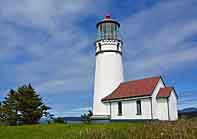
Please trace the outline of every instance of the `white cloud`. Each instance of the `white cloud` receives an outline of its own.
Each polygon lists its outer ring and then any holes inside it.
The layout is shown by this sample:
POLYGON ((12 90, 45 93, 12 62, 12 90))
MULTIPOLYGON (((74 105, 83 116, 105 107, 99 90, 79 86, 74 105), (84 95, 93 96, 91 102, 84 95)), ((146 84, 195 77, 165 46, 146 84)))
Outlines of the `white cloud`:
POLYGON ((56 109, 55 110, 57 111, 52 111, 53 114, 58 117, 59 116, 63 116, 67 117, 69 116, 76 117, 74 116, 78 117, 85 113, 86 113, 90 110, 92 110, 92 108, 90 107, 83 107, 73 108, 65 109, 67 108, 64 104, 63 107, 59 105, 54 105, 56 109))
MULTIPOLYGON (((87 90, 92 93, 94 73, 94 47, 93 42, 96 36, 90 36, 90 30, 82 28, 80 23, 88 17, 102 15, 109 7, 109 1, 81 0, 2 0, 0 6, 0 61, 1 68, 0 71, 1 78, 0 83, 3 91, 26 83, 31 82, 36 89, 43 95, 61 95, 67 92, 75 92, 87 90), (83 52, 89 50, 92 52, 83 52)), ((163 74, 169 72, 174 72, 179 68, 183 69, 189 63, 197 60, 196 51, 196 43, 186 39, 197 33, 196 18, 197 9, 195 0, 173 0, 171 1, 163 1, 150 8, 145 8, 141 11, 131 16, 120 22, 124 41, 124 52, 126 79, 130 80, 134 78, 144 77, 144 75, 148 75, 163 74)), ((54 106, 54 111, 65 114, 64 106, 54 106)))
POLYGON ((126 69, 127 79, 130 78, 142 77, 145 75, 149 75, 165 74, 168 72, 172 72, 176 69, 180 68, 184 69, 184 65, 197 60, 196 51, 197 53, 197 43, 186 39, 193 35, 197 34, 197 29, 196 25, 197 21, 194 13, 197 12, 195 6, 196 2, 191 0, 191 1, 184 0, 180 2, 179 0, 172 1, 168 1, 159 3, 151 8, 146 9, 141 12, 134 15, 128 18, 124 21, 122 26, 124 35, 125 45, 124 47, 125 51, 126 69))
POLYGON ((66 19, 62 21, 68 21, 66 22, 72 24, 72 19, 76 19, 78 15, 83 15, 85 14, 85 10, 92 4, 90 0, 82 0, 84 1, 77 0, 71 1, 73 0, 18 0, 14 1, 10 0, 3 0, 1 3, 0 10, 2 18, 3 17, 7 20, 12 22, 16 22, 17 20, 17 24, 21 24, 27 26, 32 26, 42 28, 53 29, 57 27, 56 25, 59 21, 59 17, 65 18, 66 19))
MULTIPOLYGON (((78 0, 73 1, 61 0, 23 0, 19 1, 3 0, 0 6, 0 28, 3 33, 0 34, 1 47, 0 48, 0 63, 4 67, 0 70, 3 74, 4 82, 9 82, 12 77, 16 78, 9 85, 13 87, 30 82, 41 90, 47 86, 49 87, 43 90, 47 91, 54 88, 63 88, 58 91, 66 91, 70 90, 75 91, 82 89, 87 89, 92 80, 92 75, 89 75, 93 67, 93 60, 94 54, 91 55, 86 53, 84 54, 80 52, 84 49, 93 49, 92 40, 93 36, 89 37, 87 33, 83 31, 84 29, 77 25, 79 21, 85 20, 83 18, 89 15, 95 14, 98 9, 93 1, 86 0, 82 1, 78 0), (43 35, 39 35, 39 33, 43 33, 43 35), (75 84, 78 84, 76 89, 75 84)), ((102 2, 96 2, 98 6, 102 2)))

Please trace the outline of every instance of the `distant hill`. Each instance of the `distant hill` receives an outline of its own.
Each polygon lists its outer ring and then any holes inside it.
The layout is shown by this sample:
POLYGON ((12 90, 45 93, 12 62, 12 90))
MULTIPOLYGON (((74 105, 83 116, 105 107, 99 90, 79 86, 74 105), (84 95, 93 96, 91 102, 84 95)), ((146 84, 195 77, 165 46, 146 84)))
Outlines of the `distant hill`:
MULTIPOLYGON (((82 123, 82 121, 81 117, 63 117, 66 124, 67 123, 82 123)), ((39 122, 39 123, 43 124, 47 124, 49 120, 50 121, 52 121, 46 118, 41 118, 39 122)))
POLYGON ((68 123, 82 123, 82 121, 81 117, 64 117, 65 122, 68 123))
POLYGON ((65 121, 70 121, 68 120, 73 121, 81 121, 82 120, 81 117, 64 117, 65 121))
POLYGON ((179 117, 182 118, 190 118, 197 117, 197 108, 190 107, 192 108, 187 108, 183 109, 178 112, 179 113, 179 117))
POLYGON ((197 108, 192 107, 190 108, 186 108, 180 111, 182 113, 193 112, 197 112, 197 108))

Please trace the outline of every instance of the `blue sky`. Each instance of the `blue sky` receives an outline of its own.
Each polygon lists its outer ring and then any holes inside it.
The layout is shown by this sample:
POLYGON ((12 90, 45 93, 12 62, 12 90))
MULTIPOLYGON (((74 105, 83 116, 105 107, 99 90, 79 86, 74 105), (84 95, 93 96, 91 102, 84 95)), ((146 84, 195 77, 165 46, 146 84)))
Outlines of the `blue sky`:
POLYGON ((162 75, 167 85, 174 85, 179 95, 179 108, 192 107, 197 107, 197 76, 197 0, 126 0, 122 1, 116 0, 23 0, 0 0, 0 92, 0 101, 4 98, 9 89, 28 83, 32 84, 34 88, 38 91, 48 105, 52 107, 52 112, 57 116, 79 116, 91 108, 92 104, 94 74, 95 62, 94 42, 96 37, 96 31, 95 24, 102 19, 105 15, 110 13, 113 17, 119 21, 121 25, 121 35, 124 42, 124 53, 123 53, 125 80, 132 80, 151 76, 162 75))

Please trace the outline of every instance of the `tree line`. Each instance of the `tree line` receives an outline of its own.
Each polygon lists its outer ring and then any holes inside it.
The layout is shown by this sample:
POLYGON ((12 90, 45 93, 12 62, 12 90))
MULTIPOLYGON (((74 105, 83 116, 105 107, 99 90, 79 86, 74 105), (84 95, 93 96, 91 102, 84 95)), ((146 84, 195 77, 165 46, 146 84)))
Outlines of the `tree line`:
POLYGON ((15 90, 11 89, 8 93, 6 97, 4 99, 0 104, 0 123, 2 124, 9 125, 28 124, 35 124, 39 123, 39 121, 43 116, 47 117, 51 117, 52 115, 47 111, 51 108, 47 106, 47 105, 43 103, 42 99, 39 95, 31 85, 32 84, 27 84, 29 85, 24 85, 20 87, 15 90))

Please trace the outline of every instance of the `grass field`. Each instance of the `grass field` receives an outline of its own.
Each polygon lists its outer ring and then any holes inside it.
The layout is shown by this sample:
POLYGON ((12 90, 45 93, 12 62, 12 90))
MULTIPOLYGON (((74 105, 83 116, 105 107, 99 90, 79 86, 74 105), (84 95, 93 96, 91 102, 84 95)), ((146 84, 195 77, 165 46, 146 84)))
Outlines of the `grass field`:
POLYGON ((57 124, 41 125, 19 126, 0 126, 0 139, 128 139, 184 139, 197 139, 197 120, 180 120, 177 122, 169 123, 165 122, 161 122, 131 123, 122 123, 100 124, 88 124, 90 125, 82 124, 57 124))

